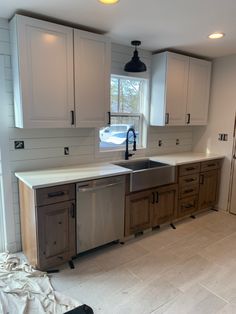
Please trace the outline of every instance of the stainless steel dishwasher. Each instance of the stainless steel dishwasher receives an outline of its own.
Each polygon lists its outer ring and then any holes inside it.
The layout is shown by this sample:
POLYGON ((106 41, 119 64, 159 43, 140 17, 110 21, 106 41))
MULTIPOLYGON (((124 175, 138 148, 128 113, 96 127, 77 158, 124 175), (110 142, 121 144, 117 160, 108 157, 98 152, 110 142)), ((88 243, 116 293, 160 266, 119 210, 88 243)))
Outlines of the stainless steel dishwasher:
POLYGON ((77 214, 77 254, 119 239, 123 238, 124 232, 124 213, 125 191, 125 176, 117 176, 94 180, 77 183, 76 187, 77 193, 76 192, 77 214))

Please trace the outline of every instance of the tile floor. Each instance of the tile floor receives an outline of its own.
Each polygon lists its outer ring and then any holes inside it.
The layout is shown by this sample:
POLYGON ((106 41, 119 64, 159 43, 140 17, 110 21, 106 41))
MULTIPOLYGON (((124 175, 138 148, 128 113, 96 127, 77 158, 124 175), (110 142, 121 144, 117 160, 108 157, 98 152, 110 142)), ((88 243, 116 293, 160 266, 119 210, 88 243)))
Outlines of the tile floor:
POLYGON ((176 224, 178 229, 174 230, 167 226, 130 241, 123 245, 113 245, 75 259, 75 270, 70 270, 67 265, 62 265, 60 273, 50 275, 53 287, 63 293, 91 306, 95 313, 110 314, 156 314, 165 313, 185 314, 190 313, 209 314, 236 314, 236 216, 220 212, 208 212, 197 216, 196 220, 188 219, 176 224))

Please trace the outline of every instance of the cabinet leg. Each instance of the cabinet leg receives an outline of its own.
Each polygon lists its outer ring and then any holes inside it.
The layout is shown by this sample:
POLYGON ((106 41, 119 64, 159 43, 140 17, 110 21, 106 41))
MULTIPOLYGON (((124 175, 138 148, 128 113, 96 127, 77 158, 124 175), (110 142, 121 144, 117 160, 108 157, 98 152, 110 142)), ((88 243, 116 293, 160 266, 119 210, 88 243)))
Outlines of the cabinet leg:
POLYGON ((213 207, 212 206, 211 210, 214 211, 218 212, 218 209, 217 209, 213 207))
POLYGON ((52 270, 48 270, 47 273, 47 274, 58 273, 59 273, 59 269, 50 269, 52 270))
POLYGON ((195 219, 196 219, 196 216, 195 215, 191 215, 190 218, 195 219))
POLYGON ((172 223, 169 225, 174 229, 176 229, 176 226, 172 223))
POLYGON ((76 268, 75 267, 74 264, 72 260, 71 260, 67 263, 69 263, 69 267, 72 269, 76 268))

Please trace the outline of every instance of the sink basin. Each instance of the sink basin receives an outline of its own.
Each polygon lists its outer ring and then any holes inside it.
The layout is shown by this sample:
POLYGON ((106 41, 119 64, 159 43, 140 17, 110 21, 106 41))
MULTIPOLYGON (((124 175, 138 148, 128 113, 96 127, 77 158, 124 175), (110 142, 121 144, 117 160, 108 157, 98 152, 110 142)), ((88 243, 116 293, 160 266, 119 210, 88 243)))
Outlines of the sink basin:
POLYGON ((115 164, 126 168, 127 168, 131 170, 136 171, 148 169, 153 168, 165 166, 167 166, 168 165, 160 162, 158 162, 152 161, 148 159, 144 159, 146 160, 139 160, 129 161, 117 163, 115 164))
POLYGON ((175 167, 164 163, 149 160, 148 158, 143 160, 134 160, 115 163, 113 164, 123 167, 127 168, 133 171, 130 175, 130 191, 132 192, 150 188, 168 184, 175 182, 175 167))

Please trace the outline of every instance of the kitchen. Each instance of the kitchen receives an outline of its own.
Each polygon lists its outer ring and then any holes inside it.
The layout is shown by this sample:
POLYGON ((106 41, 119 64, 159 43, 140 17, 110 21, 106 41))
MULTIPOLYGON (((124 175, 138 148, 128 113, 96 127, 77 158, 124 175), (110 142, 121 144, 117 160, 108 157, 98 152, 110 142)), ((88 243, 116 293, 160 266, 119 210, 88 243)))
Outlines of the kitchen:
MULTIPOLYGON (((106 150, 99 148, 99 127, 106 126, 100 122, 105 119, 107 123, 109 117, 106 112, 93 105, 91 110, 81 112, 81 107, 75 114, 74 118, 79 127, 71 127, 66 125, 67 121, 58 119, 64 111, 57 110, 57 119, 52 118, 52 108, 48 106, 48 99, 53 99, 53 102, 62 104, 64 98, 57 95, 65 96, 65 91, 52 83, 57 74, 51 70, 47 74, 47 78, 43 78, 43 71, 40 72, 39 64, 35 63, 34 66, 40 74, 38 77, 32 76, 30 79, 31 72, 24 72, 27 66, 29 66, 28 59, 24 58, 26 54, 24 50, 28 46, 24 42, 26 32, 22 31, 22 37, 19 37, 18 47, 22 45, 21 51, 14 50, 10 45, 10 39, 8 19, 12 17, 17 8, 11 8, 6 6, 6 13, 0 21, 0 44, 0 51, 2 59, 4 74, 0 76, 5 86, 6 93, 3 94, 6 99, 7 115, 6 120, 9 127, 7 137, 5 143, 1 148, 1 156, 3 180, 3 190, 5 209, 5 217, 3 217, 6 226, 14 226, 10 228, 6 228, 5 236, 6 248, 11 252, 19 252, 22 248, 21 237, 22 231, 20 225, 20 212, 18 182, 15 173, 21 176, 21 180, 27 180, 24 176, 27 176, 27 171, 40 171, 33 177, 29 178, 30 174, 28 173, 28 188, 30 185, 34 189, 61 185, 58 183, 65 184, 76 183, 104 177, 108 174, 97 176, 93 174, 85 176, 81 179, 81 169, 88 169, 83 172, 89 171, 88 168, 95 168, 95 164, 113 164, 124 160, 125 145, 123 145, 121 151, 119 148, 106 150), (16 52, 16 56, 22 54, 23 60, 20 61, 26 65, 22 69, 25 76, 22 81, 24 88, 25 95, 27 95, 25 103, 33 105, 32 97, 30 101, 29 100, 32 95, 29 91, 34 90, 33 81, 39 79, 44 84, 40 85, 41 90, 35 94, 40 103, 40 107, 28 107, 24 112, 24 120, 16 120, 17 129, 15 125, 13 106, 13 80, 15 86, 15 79, 18 74, 12 74, 12 67, 14 72, 15 63, 11 59, 17 63, 17 58, 14 59, 14 54, 12 51, 16 52), (52 168, 57 168, 57 171, 51 172, 49 176, 45 177, 48 182, 46 183, 42 181, 42 176, 52 168), (35 119, 30 120, 33 114, 41 116, 43 115, 44 121, 35 119), (63 172, 66 168, 70 170, 70 174, 64 172, 59 178, 59 168, 63 172), (91 115, 91 111, 95 120, 91 120, 87 113, 91 115), (30 180, 37 178, 38 174, 38 182, 30 182, 30 180), (52 88, 54 91, 53 96, 48 94, 52 88), (80 173, 76 178, 76 171, 80 173), (50 90, 48 87, 48 82, 50 82, 50 90), (55 124, 50 127, 48 123, 55 124), (26 123, 26 125, 20 125, 20 123, 26 123), (42 90, 46 91, 42 94, 42 90)), ((185 63, 188 58, 204 57, 204 61, 209 62, 213 59, 210 94, 210 104, 207 125, 186 125, 185 121, 173 126, 161 126, 152 121, 156 111, 151 111, 151 125, 149 125, 149 105, 143 105, 142 116, 137 116, 137 112, 131 114, 137 118, 142 119, 142 127, 138 133, 139 145, 130 160, 139 158, 143 159, 156 158, 156 161, 169 164, 178 168, 185 164, 178 160, 180 157, 189 163, 199 164, 191 175, 197 176, 199 180, 203 172, 201 167, 205 167, 202 163, 208 162, 206 154, 211 154, 210 161, 214 161, 213 171, 220 169, 221 177, 219 191, 219 200, 216 208, 220 210, 220 213, 229 211, 234 212, 233 208, 230 208, 230 199, 231 195, 230 190, 233 190, 233 176, 232 167, 233 136, 235 109, 234 101, 235 95, 233 85, 235 69, 234 42, 231 37, 233 27, 230 23, 234 23, 234 19, 230 20, 229 16, 233 11, 234 5, 230 0, 225 6, 228 8, 226 21, 231 25, 226 24, 224 30, 222 25, 221 27, 223 32, 225 32, 225 36, 214 43, 207 37, 209 33, 217 31, 218 24, 216 20, 212 21, 213 26, 207 23, 208 17, 204 19, 207 29, 199 30, 203 39, 198 44, 181 47, 181 44, 175 43, 175 36, 169 38, 170 42, 168 43, 163 40, 162 46, 157 44, 161 39, 160 30, 158 33, 159 39, 155 39, 155 32, 152 41, 148 43, 148 36, 146 35, 141 36, 142 32, 138 24, 133 36, 125 37, 122 42, 117 34, 116 40, 112 39, 110 55, 111 61, 111 70, 106 72, 113 75, 113 80, 117 79, 122 85, 122 79, 127 73, 123 70, 126 63, 131 59, 134 49, 130 44, 130 41, 139 37, 142 41, 141 47, 137 47, 141 61, 143 61, 147 67, 147 71, 143 72, 138 75, 140 81, 144 80, 148 81, 153 74, 154 60, 156 54, 152 57, 152 52, 162 48, 175 48, 179 55, 184 57, 185 63), (194 151, 197 154, 189 156, 188 152, 194 151), (223 135, 222 140, 218 140, 221 133, 223 135), (215 164, 215 160, 220 160, 219 164, 215 164), (149 45, 150 49, 143 49, 149 45), (180 152, 182 155, 175 155, 180 152), (180 49, 183 54, 179 54, 180 49), (171 158, 169 154, 172 154, 172 160, 171 158), (230 26, 232 28, 230 34, 230 26), (145 44, 145 36, 147 37, 145 44)), ((105 248, 97 251, 98 256, 88 258, 88 262, 100 273, 102 264, 106 270, 106 273, 115 262, 122 251, 127 252, 127 257, 122 257, 124 258, 119 266, 125 264, 124 260, 131 263, 135 259, 150 253, 152 256, 152 251, 147 250, 148 242, 143 250, 141 243, 149 240, 153 242, 153 235, 150 230, 149 222, 146 227, 138 228, 131 232, 127 232, 126 235, 130 239, 125 239, 125 245, 120 247, 105 248), (105 256, 107 252, 107 260, 110 261, 110 266, 106 261, 105 256), (134 234, 141 236, 134 239, 134 234), (132 244, 137 249, 137 253, 132 247, 132 244), (100 257, 102 263, 97 263, 100 257), (104 253, 104 260, 101 259, 104 253), (113 255, 116 251, 118 255, 113 255), (142 231, 145 234, 141 235, 142 231)), ((165 229, 169 235, 172 230, 175 232, 170 234, 176 237, 180 241, 184 241, 184 228, 198 228, 201 221, 203 226, 209 218, 214 216, 212 220, 216 219, 215 223, 219 228, 218 213, 208 213, 208 216, 195 215, 190 211, 191 215, 196 217, 197 219, 184 220, 179 222, 172 217, 166 220, 167 224, 163 226, 161 221, 159 230, 154 228, 153 232, 156 236, 156 242, 166 239, 166 245, 170 245, 170 240, 164 233, 165 229), (169 223, 173 223, 173 225, 176 229, 169 230, 169 223)), ((86 81, 92 79, 89 84, 94 84, 93 78, 95 77, 89 70, 89 66, 98 70, 102 68, 101 64, 94 59, 86 67, 82 68, 81 72, 76 71, 75 78, 79 87, 75 95, 75 99, 81 103, 80 96, 89 109, 89 101, 93 104, 102 90, 104 90, 105 81, 97 77, 95 83, 99 82, 97 90, 92 93, 87 90, 86 81), (90 98, 87 104, 87 97, 90 98), (86 80, 82 79, 86 76, 86 80)), ((80 16, 80 18, 69 19, 52 13, 48 14, 43 9, 29 8, 22 6, 26 10, 24 15, 30 15, 28 11, 38 13, 33 16, 37 18, 39 25, 46 23, 43 16, 36 15, 41 13, 42 15, 51 17, 50 21, 60 25, 61 29, 67 28, 85 28, 80 27, 76 27, 76 24, 86 25, 91 34, 91 28, 98 29, 109 29, 105 22, 100 28, 93 20, 92 16, 86 16, 87 20, 80 16), (73 23, 73 25, 61 25, 63 22, 54 21, 56 17, 61 20, 73 23)), ((122 0, 114 6, 103 6, 99 3, 93 4, 99 14, 100 19, 103 13, 107 18, 103 21, 109 22, 112 16, 114 17, 117 11, 120 15, 126 7, 122 0)), ((73 83, 69 84, 73 70, 71 62, 68 61, 68 65, 71 70, 67 73, 68 93, 68 105, 67 110, 68 114, 67 118, 70 124, 72 117, 70 112, 74 110, 73 103, 73 91, 71 91, 73 83)), ((194 9, 201 10, 201 6, 193 3, 186 5, 186 1, 180 1, 176 15, 180 14, 184 4, 188 12, 194 13, 194 9)), ((74 261, 79 272, 84 267, 84 274, 86 277, 86 255, 79 258, 74 261)), ((224 223, 229 225, 229 230, 233 231, 233 223, 235 218, 232 214, 224 213, 225 216, 221 216, 222 222, 226 219, 224 223)), ((163 12, 169 12, 164 15, 169 22, 175 13, 168 11, 170 3, 169 2, 162 8, 163 12)), ((152 198, 154 193, 155 201, 157 200, 157 194, 153 192, 155 186, 151 186, 151 191, 145 198, 152 198)), ((78 290, 85 293, 85 299, 83 302, 93 306, 95 301, 86 300, 86 288, 78 290)), ((79 286, 80 278, 79 275, 77 284, 72 279, 71 287, 69 283, 67 288, 73 291, 73 286, 79 286)), ((78 32, 77 45, 75 40, 74 48, 79 47, 79 39, 87 34, 78 32)), ((63 55, 63 49, 62 52, 58 57, 54 64, 61 63, 63 55)), ((168 298, 161 304, 155 305, 152 311, 156 310, 158 306, 171 301, 172 299, 168 298)), ((74 276, 71 269, 65 269, 66 273, 69 277, 74 276)), ((157 8, 157 3, 151 2, 149 10, 157 8)), ((123 168, 122 172, 125 176, 130 173, 130 169, 123 168)), ((111 116, 117 124, 119 112, 111 116)), ((182 176, 179 175, 175 182, 170 182, 175 185, 180 182, 182 176)), ((141 2, 140 3, 140 13, 138 9, 139 20, 142 21, 142 17, 141 2)), ((129 78, 137 79, 137 73, 130 73, 129 78)), ((136 285, 137 281, 131 286, 129 291, 133 297, 132 290, 136 285)), ((170 58, 174 55, 172 51, 169 55, 164 53, 165 58, 170 58)), ((231 305, 219 303, 219 306, 230 308, 231 305)), ((175 289, 174 297, 179 290, 182 294, 183 292, 177 284, 177 292, 175 289)), ((101 275, 101 280, 103 279, 102 274, 94 274, 94 280, 98 280, 95 275, 101 275)), ((151 88, 150 97, 153 99, 151 82, 149 82, 151 88)), ((197 283, 196 285, 201 291, 206 292, 202 286, 199 288, 197 283)), ((122 114, 123 124, 128 124, 122 114)), ((19 14, 19 23, 22 28, 23 23, 20 18, 19 14)), ((18 118, 21 116, 21 112, 15 112, 18 118)), ((129 152, 132 153, 132 143, 129 146, 129 152)), ((217 236, 221 235, 220 230, 216 234, 217 241, 219 240, 217 236)), ((89 54, 88 52, 79 57, 83 58, 89 54)), ((184 42, 184 31, 180 41, 184 42)), ((158 227, 160 223, 156 223, 151 227, 158 227)), ((52 69, 50 62, 45 66, 52 69)), ((138 281, 139 292, 141 290, 140 281, 138 281)), ((190 19, 186 18, 185 22, 191 23, 190 19)), ((228 236, 227 230, 221 233, 228 236)), ((50 35, 47 39, 52 41, 53 39, 50 35)), ((75 200, 74 194, 69 200, 75 200)), ((149 311, 144 308, 142 314, 149 311)), ((32 52, 37 56, 37 49, 32 52)), ((130 282, 135 279, 130 275, 130 282)), ((21 30, 19 26, 18 31, 18 37, 21 30)), ((83 8, 84 4, 81 3, 79 7, 83 8)), ((125 273, 122 267, 121 275, 125 273)), ((216 238, 210 233, 209 237, 216 238)), ((107 95, 107 91, 105 91, 103 96, 107 95)), ((226 228, 223 223, 222 230, 226 228)), ((175 254, 168 257, 172 259, 175 254)), ((95 53, 100 53, 99 48, 95 53)), ((68 54, 73 53, 68 49, 68 54)), ((56 280, 58 280, 57 275, 54 275, 56 280)), ((36 35, 32 39, 37 40, 36 35)), ((104 286, 107 289, 106 280, 104 286)), ((209 296, 215 296, 216 292, 209 296)), ((134 307, 133 312, 137 308, 133 304, 134 307)), ((183 198, 176 197, 181 201, 183 198)), ((164 252, 166 256, 170 253, 164 252)), ((147 92, 146 100, 149 97, 147 92)), ((195 240, 200 241, 196 236, 195 240)), ((86 279, 83 284, 86 286, 86 279)), ((87 5, 92 8, 92 4, 87 5)), ((196 235, 190 233, 190 236, 196 235)), ((99 59, 99 55, 95 55, 99 59)), ((14 95, 18 94, 14 91, 14 95)), ((168 258, 165 262, 169 262, 168 258)), ((120 28, 125 27, 125 24, 120 28)), ((175 251, 173 246, 172 251, 175 251)), ((227 302, 230 299, 226 298, 227 302)), ((151 107, 153 106, 151 100, 151 107)), ((52 264, 53 267, 57 265, 52 264)), ((152 268, 150 266, 150 273, 152 268)), ((112 291, 112 284, 110 288, 112 291)), ((128 197, 132 196, 131 193, 128 197)))

